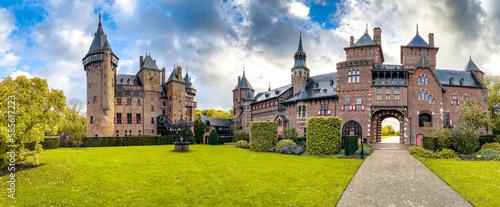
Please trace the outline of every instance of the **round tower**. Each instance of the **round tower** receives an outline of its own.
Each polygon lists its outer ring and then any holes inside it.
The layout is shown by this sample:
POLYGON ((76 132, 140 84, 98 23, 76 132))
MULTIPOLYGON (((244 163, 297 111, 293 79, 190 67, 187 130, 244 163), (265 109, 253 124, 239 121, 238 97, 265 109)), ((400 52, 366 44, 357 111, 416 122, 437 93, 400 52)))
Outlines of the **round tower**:
POLYGON ((293 93, 294 95, 298 94, 301 90, 301 89, 307 85, 308 78, 310 77, 310 70, 307 68, 306 63, 306 54, 303 49, 302 45, 301 32, 300 34, 298 50, 295 52, 294 57, 295 62, 293 67, 291 70, 291 83, 293 86, 293 93))

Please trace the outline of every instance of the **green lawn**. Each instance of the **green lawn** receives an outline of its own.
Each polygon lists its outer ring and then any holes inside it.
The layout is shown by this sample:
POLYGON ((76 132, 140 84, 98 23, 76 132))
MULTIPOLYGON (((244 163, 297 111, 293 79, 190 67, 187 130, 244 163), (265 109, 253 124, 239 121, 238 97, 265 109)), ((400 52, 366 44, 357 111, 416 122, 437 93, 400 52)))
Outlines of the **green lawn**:
MULTIPOLYGON (((157 146, 112 147, 73 149, 57 149, 44 151, 41 162, 46 165, 16 173, 16 198, 17 206, 142 206, 288 206, 335 206, 345 188, 361 164, 361 160, 340 159, 253 152, 249 150, 226 146, 192 145, 189 153, 173 152, 173 145, 157 146)), ((0 196, 0 205, 9 206, 14 203, 8 198, 5 189, 0 196)), ((0 180, 3 189, 7 188, 7 176, 2 176, 0 180)))
POLYGON ((475 206, 500 206, 500 162, 496 161, 457 161, 435 160, 421 160, 424 164, 469 201, 475 206))
POLYGON ((381 136, 381 139, 384 139, 389 138, 397 135, 389 135, 387 136, 381 136))

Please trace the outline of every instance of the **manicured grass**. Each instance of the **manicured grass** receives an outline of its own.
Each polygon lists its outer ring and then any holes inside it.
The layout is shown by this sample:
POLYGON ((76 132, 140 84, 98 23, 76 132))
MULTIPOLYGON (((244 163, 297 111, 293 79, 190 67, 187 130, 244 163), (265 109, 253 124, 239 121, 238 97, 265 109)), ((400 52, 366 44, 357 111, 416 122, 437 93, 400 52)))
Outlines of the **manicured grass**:
POLYGON ((457 161, 435 160, 421 160, 424 164, 464 197, 475 206, 500 206, 500 162, 496 161, 457 161))
POLYGON ((389 138, 397 135, 390 135, 388 136, 381 136, 381 139, 384 139, 389 138))
MULTIPOLYGON (((173 152, 174 145, 157 146, 111 147, 72 149, 63 148, 44 151, 41 162, 46 165, 16 173, 16 206, 194 206, 335 206, 345 188, 361 164, 361 160, 325 158, 254 152, 229 146, 191 145, 191 151, 187 153, 173 152)), ((0 203, 6 207, 14 204, 4 189, 0 196, 0 203)), ((0 178, 1 186, 6 189, 7 175, 0 178)))

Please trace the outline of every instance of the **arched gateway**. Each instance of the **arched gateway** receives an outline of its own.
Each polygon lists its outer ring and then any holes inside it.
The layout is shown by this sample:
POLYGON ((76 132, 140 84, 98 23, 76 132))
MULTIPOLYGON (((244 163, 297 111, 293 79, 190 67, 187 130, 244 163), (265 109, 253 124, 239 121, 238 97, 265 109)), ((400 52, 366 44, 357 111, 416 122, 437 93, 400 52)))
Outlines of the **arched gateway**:
POLYGON ((382 125, 382 121, 387 118, 394 118, 398 120, 400 124, 400 133, 399 135, 401 144, 410 144, 409 134, 407 134, 406 129, 407 124, 406 121, 405 117, 404 112, 396 110, 379 110, 381 111, 377 111, 372 115, 371 122, 370 138, 369 142, 373 143, 380 142, 381 140, 382 125))

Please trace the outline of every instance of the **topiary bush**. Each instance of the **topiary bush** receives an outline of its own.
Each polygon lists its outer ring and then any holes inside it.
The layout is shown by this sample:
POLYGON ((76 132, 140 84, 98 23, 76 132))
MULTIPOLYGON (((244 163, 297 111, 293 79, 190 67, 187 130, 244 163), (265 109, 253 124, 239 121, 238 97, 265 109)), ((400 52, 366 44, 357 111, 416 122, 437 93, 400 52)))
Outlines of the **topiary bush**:
POLYGON ((434 152, 435 151, 439 148, 438 142, 438 138, 436 137, 423 137, 422 142, 423 142, 422 144, 425 150, 426 149, 434 152))
POLYGON ((238 130, 233 133, 234 137, 234 141, 239 142, 237 141, 243 140, 247 141, 249 140, 248 135, 249 137, 248 133, 242 130, 238 130))
POLYGON ((409 151, 410 154, 417 157, 429 159, 433 158, 433 152, 429 150, 427 150, 420 146, 414 146, 410 148, 409 151))
POLYGON ((283 138, 285 139, 289 139, 294 141, 298 141, 299 137, 298 138, 298 133, 296 129, 297 128, 291 127, 286 128, 283 132, 283 138))
POLYGON ((492 143, 487 143, 482 146, 481 149, 493 149, 499 151, 500 151, 500 144, 496 142, 492 143))
POLYGON ((308 118, 307 125, 307 138, 306 142, 307 148, 307 153, 313 155, 330 155, 335 154, 340 152, 342 142, 341 133, 341 126, 342 120, 338 118, 334 117, 312 117, 308 118))
POLYGON ((296 143, 293 141, 289 139, 282 139, 284 140, 280 140, 276 145, 276 151, 280 151, 280 149, 285 147, 296 146, 296 143))
POLYGON ((278 123, 269 121, 270 122, 252 122, 250 128, 251 126, 250 137, 250 150, 255 151, 264 152, 275 146, 278 141, 277 134, 277 124, 278 123))
POLYGON ((499 151, 492 149, 480 149, 476 154, 476 155, 480 155, 481 157, 490 158, 488 159, 499 160, 500 162, 500 151, 499 151))
MULTIPOLYGON (((371 155, 373 152, 373 150, 371 146, 366 144, 363 144, 363 154, 366 156, 371 155)), ((354 153, 354 154, 359 155, 361 155, 361 145, 357 146, 359 147, 354 153)))
POLYGON ((438 138, 438 150, 441 150, 447 148, 449 149, 451 147, 452 141, 451 143, 450 133, 448 129, 449 128, 441 128, 439 129, 438 129, 433 132, 433 136, 438 138))
POLYGON ((235 145, 237 148, 241 148, 248 149, 250 148, 250 144, 246 141, 245 140, 241 140, 235 143, 237 144, 235 145))
POLYGON ((345 139, 345 155, 348 156, 349 156, 358 150, 358 136, 346 136, 345 139))
POLYGON ((445 148, 433 154, 432 158, 435 159, 459 159, 459 158, 455 152, 456 151, 449 149, 445 148))
POLYGON ((210 133, 208 137, 208 144, 213 145, 218 145, 219 143, 218 135, 215 129, 213 129, 210 133))
POLYGON ((479 148, 479 136, 478 132, 474 129, 469 127, 470 128, 460 127, 455 127, 451 132, 451 137, 453 141, 453 145, 458 152, 462 154, 470 154, 474 153, 477 148, 479 148))

